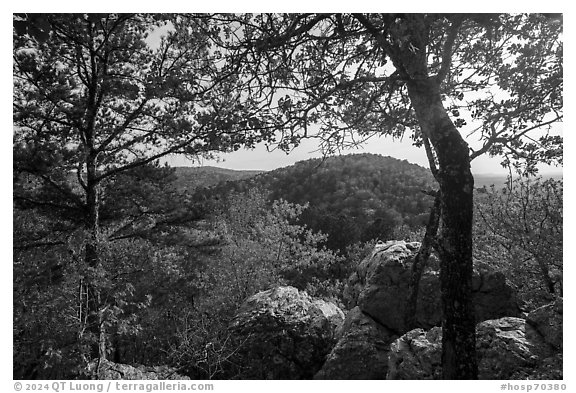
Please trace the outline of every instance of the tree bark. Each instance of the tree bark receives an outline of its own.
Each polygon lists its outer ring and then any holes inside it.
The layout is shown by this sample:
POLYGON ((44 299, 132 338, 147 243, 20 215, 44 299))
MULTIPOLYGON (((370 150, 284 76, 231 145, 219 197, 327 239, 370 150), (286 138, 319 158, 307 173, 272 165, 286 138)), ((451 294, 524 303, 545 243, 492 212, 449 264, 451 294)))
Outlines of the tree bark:
POLYGON ((474 181, 471 172, 468 146, 452 122, 443 106, 438 82, 435 78, 422 76, 410 80, 407 85, 409 94, 422 131, 430 140, 438 157, 438 180, 440 184, 442 228, 440 234, 438 244, 441 266, 440 276, 443 316, 443 339, 442 362, 444 379, 477 379, 477 367, 474 307, 472 301, 472 235, 473 213, 473 187, 474 181))
POLYGON ((91 335, 90 356, 93 359, 106 357, 106 335, 101 307, 101 296, 100 291, 94 282, 101 264, 99 246, 99 183, 96 179, 96 156, 93 154, 89 154, 86 161, 87 167, 86 196, 86 213, 85 228, 88 235, 85 248, 85 262, 89 276, 82 281, 85 287, 84 292, 87 296, 86 309, 83 311, 87 314, 81 320, 87 322, 85 327, 91 335))
POLYGON ((430 214, 426 228, 426 231, 420 248, 418 253, 415 257, 411 269, 411 279, 409 285, 404 317, 405 329, 407 331, 416 328, 416 316, 420 281, 423 271, 427 264, 430 255, 433 242, 437 235, 439 224, 440 204, 441 200, 440 193, 437 192, 433 205, 430 210, 430 214))

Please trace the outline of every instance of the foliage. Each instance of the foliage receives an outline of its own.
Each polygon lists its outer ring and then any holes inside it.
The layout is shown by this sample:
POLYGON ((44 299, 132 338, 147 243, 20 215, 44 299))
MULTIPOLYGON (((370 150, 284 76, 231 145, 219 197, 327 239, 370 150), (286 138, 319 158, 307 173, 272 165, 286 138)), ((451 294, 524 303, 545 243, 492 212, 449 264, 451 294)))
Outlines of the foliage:
POLYGON ((563 184, 561 180, 534 178, 511 178, 507 187, 499 189, 493 187, 477 196, 478 204, 475 236, 476 258, 494 268, 506 271, 510 280, 517 286, 529 309, 548 303, 555 296, 562 296, 563 226, 563 184))
MULTIPOLYGON (((83 324, 80 320, 79 308, 84 306, 85 296, 80 290, 82 281, 88 278, 98 283, 102 294, 106 299, 107 308, 103 310, 103 322, 109 335, 108 340, 117 335, 129 337, 139 333, 140 329, 136 316, 138 312, 149 305, 150 298, 146 296, 136 297, 133 281, 130 276, 139 273, 140 264, 146 260, 143 246, 126 241, 105 244, 109 246, 103 254, 103 269, 89 269, 70 247, 54 247, 47 250, 35 249, 15 253, 14 268, 16 279, 14 283, 14 307, 15 351, 14 368, 15 376, 22 378, 58 379, 67 378, 76 378, 82 374, 89 345, 99 339, 86 332, 82 332, 83 324), (82 335, 82 340, 78 340, 78 335, 82 335), (141 258, 133 258, 137 254, 141 258)), ((111 351, 113 346, 108 347, 111 351)))
MULTIPOLYGON (((127 343, 134 342, 137 336, 144 336, 141 330, 146 307, 170 304, 162 295, 169 291, 193 269, 183 262, 191 252, 183 240, 190 239, 202 243, 194 234, 190 224, 197 221, 201 211, 193 208, 170 184, 174 179, 173 170, 155 165, 148 165, 122 174, 108 180, 104 189, 101 226, 100 253, 101 267, 94 268, 87 265, 83 256, 88 236, 83 224, 81 213, 72 214, 70 210, 50 208, 30 201, 50 201, 46 195, 51 190, 40 183, 29 182, 26 175, 15 177, 14 190, 17 197, 14 207, 14 319, 16 356, 14 362, 16 375, 23 378, 70 378, 81 374, 90 345, 99 339, 85 330, 85 324, 79 319, 86 300, 81 284, 87 280, 97 283, 106 306, 102 311, 102 320, 107 332, 108 356, 146 363, 158 355, 144 348, 155 348, 153 340, 137 349, 128 349, 127 343)), ((189 290, 183 290, 180 296, 189 296, 189 290)))
POLYGON ((302 213, 306 206, 292 204, 282 200, 277 200, 269 204, 264 193, 251 188, 246 194, 232 193, 224 204, 225 208, 215 219, 214 229, 223 243, 218 258, 208 266, 205 272, 205 285, 210 286, 209 296, 213 302, 221 304, 230 304, 232 308, 236 306, 247 297, 257 292, 280 284, 291 285, 301 289, 306 289, 312 278, 329 279, 331 267, 341 261, 333 253, 320 246, 326 236, 293 223, 302 213))
POLYGON ((277 200, 269 204, 266 193, 257 189, 251 189, 244 193, 231 193, 221 204, 219 210, 212 220, 212 232, 222 242, 215 256, 208 259, 197 279, 198 293, 192 311, 181 316, 182 326, 178 336, 179 340, 172 350, 172 359, 192 374, 203 378, 230 377, 240 370, 234 355, 241 344, 227 333, 227 327, 243 301, 255 293, 280 285, 288 285, 307 290, 312 296, 337 297, 342 283, 334 276, 334 271, 344 262, 333 253, 320 246, 325 236, 293 223, 307 207, 277 200))
MULTIPOLYGON (((183 21, 173 15, 133 14, 57 14, 42 16, 42 22, 50 28, 44 40, 29 34, 14 33, 14 118, 16 129, 16 146, 30 151, 36 158, 35 166, 56 167, 62 164, 75 171, 84 161, 84 149, 93 148, 98 153, 99 177, 105 177, 143 162, 149 162, 161 155, 177 152, 193 155, 228 149, 236 142, 254 143, 258 137, 249 134, 236 135, 232 133, 235 125, 227 118, 236 107, 213 92, 216 86, 232 90, 234 80, 218 78, 214 55, 210 49, 210 36, 201 19, 183 21), (151 41, 150 34, 166 29, 159 43, 151 41)), ((38 23, 37 16, 28 21, 32 26, 38 23)))

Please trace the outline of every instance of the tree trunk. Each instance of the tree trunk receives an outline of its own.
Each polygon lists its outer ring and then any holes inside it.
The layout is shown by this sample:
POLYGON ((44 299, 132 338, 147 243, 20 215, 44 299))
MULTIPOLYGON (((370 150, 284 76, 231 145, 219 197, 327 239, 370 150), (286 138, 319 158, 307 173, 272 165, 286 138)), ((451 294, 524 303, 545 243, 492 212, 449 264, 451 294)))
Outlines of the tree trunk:
POLYGON ((555 296, 555 284, 550 275, 547 263, 545 262, 544 258, 542 258, 538 255, 533 254, 537 264, 541 272, 544 283, 548 291, 551 295, 555 296))
POLYGON ((408 91, 422 131, 430 140, 438 158, 438 180, 440 184, 442 227, 438 244, 441 266, 440 274, 443 318, 442 366, 444 379, 477 379, 477 371, 475 319, 471 288, 473 268, 472 263, 473 186, 473 177, 470 170, 469 148, 448 116, 443 106, 438 82, 429 76, 411 79, 408 83, 408 91))
POLYGON ((441 200, 439 191, 437 193, 432 207, 431 207, 429 219, 426 227, 426 231, 419 252, 415 257, 411 269, 411 279, 409 285, 407 302, 406 303, 404 318, 405 328, 406 331, 416 328, 416 317, 419 288, 420 281, 423 271, 427 264, 431 251, 432 244, 437 235, 439 224, 440 204, 441 200))
POLYGON ((85 262, 88 273, 83 281, 84 289, 86 296, 86 307, 84 311, 86 314, 82 321, 86 321, 86 329, 91 335, 90 356, 92 359, 99 358, 105 358, 106 354, 106 333, 104 328, 100 289, 93 283, 98 275, 101 263, 100 259, 99 242, 99 184, 95 181, 96 177, 96 158, 90 154, 87 161, 86 202, 86 213, 85 228, 88 234, 85 249, 85 262))

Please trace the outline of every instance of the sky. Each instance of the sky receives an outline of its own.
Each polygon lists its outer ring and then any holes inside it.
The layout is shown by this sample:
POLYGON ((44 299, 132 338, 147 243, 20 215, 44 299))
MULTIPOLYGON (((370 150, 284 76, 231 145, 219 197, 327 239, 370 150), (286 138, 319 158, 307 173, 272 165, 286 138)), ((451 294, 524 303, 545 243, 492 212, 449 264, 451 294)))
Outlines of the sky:
MULTIPOLYGON (((213 160, 192 161, 183 156, 170 156, 161 161, 166 162, 171 166, 210 166, 238 170, 270 170, 291 165, 299 161, 315 158, 323 157, 316 140, 307 140, 289 154, 278 150, 270 152, 263 143, 252 150, 243 149, 230 153, 220 154, 217 159, 213 160)), ((373 153, 405 160, 429 168, 428 161, 424 149, 413 146, 408 134, 403 140, 394 140, 389 137, 372 138, 356 148, 343 151, 339 154, 368 153, 373 153)), ((486 154, 476 158, 471 165, 473 174, 492 174, 505 175, 509 173, 507 168, 501 167, 502 157, 490 157, 486 154)), ((154 48, 159 46, 161 37, 172 27, 167 26, 153 31, 147 39, 148 44, 154 48)), ((542 164, 538 165, 540 174, 557 174, 562 171, 562 167, 550 166, 542 164)), ((482 146, 481 142, 468 138, 467 142, 475 150, 482 146)), ((551 135, 562 135, 562 125, 555 125, 551 135)), ((467 122, 475 127, 473 119, 468 118, 467 122)), ((466 130, 462 130, 464 136, 466 130)))
MULTIPOLYGON (((306 140, 297 148, 288 154, 278 150, 268 152, 263 143, 252 150, 242 149, 232 153, 221 154, 217 160, 204 160, 197 162, 189 160, 182 156, 170 156, 165 161, 171 166, 212 166, 237 170, 270 170, 291 165, 299 161, 306 160, 312 158, 322 157, 316 140, 306 140)), ((428 168, 428 162, 424 149, 413 146, 410 137, 405 137, 403 141, 383 138, 372 138, 357 148, 344 151, 340 154, 367 153, 372 153, 406 160, 412 163, 428 168)), ((472 162, 472 173, 477 174, 498 174, 507 175, 508 171, 500 165, 501 157, 490 157, 484 155, 479 157, 472 162)), ((539 165, 540 174, 548 174, 562 172, 562 167, 539 165)), ((471 146, 476 145, 470 141, 471 146)))

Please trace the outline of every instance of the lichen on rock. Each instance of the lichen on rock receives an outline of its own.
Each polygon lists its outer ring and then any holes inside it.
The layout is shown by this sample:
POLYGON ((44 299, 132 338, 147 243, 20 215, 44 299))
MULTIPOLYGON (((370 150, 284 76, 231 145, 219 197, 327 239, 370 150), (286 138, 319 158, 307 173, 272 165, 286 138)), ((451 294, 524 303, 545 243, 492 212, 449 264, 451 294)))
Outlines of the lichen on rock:
POLYGON ((344 313, 333 303, 318 299, 314 299, 304 292, 292 287, 278 287, 252 295, 241 306, 230 327, 235 337, 244 345, 237 351, 245 366, 241 376, 245 379, 310 379, 321 367, 328 353, 335 343, 344 319, 344 313))

